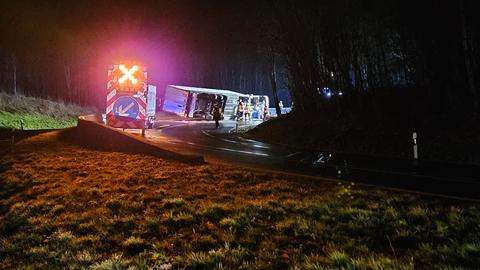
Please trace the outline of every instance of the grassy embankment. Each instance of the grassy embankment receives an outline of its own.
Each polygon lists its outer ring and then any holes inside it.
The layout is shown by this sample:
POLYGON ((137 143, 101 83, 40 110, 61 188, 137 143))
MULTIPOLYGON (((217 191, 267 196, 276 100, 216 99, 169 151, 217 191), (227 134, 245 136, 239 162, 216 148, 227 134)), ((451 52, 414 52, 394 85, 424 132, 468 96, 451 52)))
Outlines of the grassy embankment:
POLYGON ((0 160, 0 269, 43 269, 173 269, 314 269, 451 269, 476 268, 480 263, 480 204, 461 202, 365 188, 344 184, 262 172, 253 172, 243 168, 215 165, 192 166, 147 156, 89 150, 70 143, 57 132, 51 132, 24 140, 15 146, 15 150, 0 160))
POLYGON ((67 104, 60 102, 56 102, 44 99, 24 96, 20 95, 15 96, 0 92, 0 128, 12 128, 21 129, 21 128, 30 130, 35 129, 44 129, 65 128, 75 126, 77 117, 80 115, 88 113, 88 110, 79 106, 67 104))

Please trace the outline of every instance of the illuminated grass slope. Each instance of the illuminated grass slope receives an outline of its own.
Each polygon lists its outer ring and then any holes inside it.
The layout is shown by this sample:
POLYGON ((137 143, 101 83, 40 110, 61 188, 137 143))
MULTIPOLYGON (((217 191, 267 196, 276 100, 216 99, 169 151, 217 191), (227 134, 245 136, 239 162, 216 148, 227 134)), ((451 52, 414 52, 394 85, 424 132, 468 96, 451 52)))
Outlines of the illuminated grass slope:
POLYGON ((54 131, 23 140, 16 145, 16 151, 0 158, 0 269, 299 269, 477 269, 480 264, 480 204, 443 199, 362 187, 347 183, 315 180, 230 166, 210 164, 194 166, 147 156, 91 150, 69 143, 68 133, 54 131))
POLYGON ((15 96, 0 92, 0 128, 10 128, 25 129, 43 129, 64 128, 71 127, 76 125, 76 118, 80 115, 88 113, 89 110, 76 105, 66 104, 62 102, 57 102, 44 99, 19 95, 15 96))

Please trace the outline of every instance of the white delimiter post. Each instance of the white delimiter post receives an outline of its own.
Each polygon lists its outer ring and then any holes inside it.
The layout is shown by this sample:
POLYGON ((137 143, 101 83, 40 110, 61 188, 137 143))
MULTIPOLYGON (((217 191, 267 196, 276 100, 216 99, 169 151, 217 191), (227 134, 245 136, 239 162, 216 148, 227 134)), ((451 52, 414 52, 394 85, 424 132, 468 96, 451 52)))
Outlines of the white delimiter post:
POLYGON ((412 135, 413 143, 413 154, 414 160, 418 160, 418 152, 417 137, 417 133, 415 132, 414 131, 412 135))

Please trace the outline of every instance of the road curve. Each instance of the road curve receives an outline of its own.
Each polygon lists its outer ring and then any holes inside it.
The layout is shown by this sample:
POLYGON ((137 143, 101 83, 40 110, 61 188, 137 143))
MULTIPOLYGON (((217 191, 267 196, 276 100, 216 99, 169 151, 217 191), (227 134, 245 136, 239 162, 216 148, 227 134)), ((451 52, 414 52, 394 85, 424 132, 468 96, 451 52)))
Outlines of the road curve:
POLYGON ((442 195, 457 198, 480 199, 480 169, 475 166, 429 163, 415 164, 411 161, 407 160, 329 153, 316 150, 297 149, 264 143, 246 138, 232 133, 237 123, 233 121, 223 121, 219 129, 214 129, 214 122, 202 121, 162 121, 158 123, 159 128, 146 131, 146 139, 166 149, 185 154, 203 155, 206 161, 213 162, 224 162, 286 172, 297 173, 305 175, 339 178, 364 184, 442 195))

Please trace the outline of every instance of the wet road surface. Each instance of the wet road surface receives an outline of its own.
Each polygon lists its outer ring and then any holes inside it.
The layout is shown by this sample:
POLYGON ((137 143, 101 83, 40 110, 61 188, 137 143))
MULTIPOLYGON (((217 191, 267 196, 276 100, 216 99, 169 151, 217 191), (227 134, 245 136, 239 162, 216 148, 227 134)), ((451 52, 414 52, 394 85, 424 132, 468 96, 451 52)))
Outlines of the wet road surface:
POLYGON ((200 121, 163 121, 158 123, 159 128, 146 131, 146 138, 152 142, 160 145, 166 149, 186 154, 204 155, 206 161, 214 162, 218 161, 267 169, 308 175, 342 179, 359 183, 442 195, 461 198, 480 199, 480 168, 476 166, 420 162, 415 163, 409 160, 331 153, 314 150, 299 149, 263 143, 240 136, 233 133, 236 127, 236 121, 222 121, 220 129, 214 129, 214 122, 200 121))

